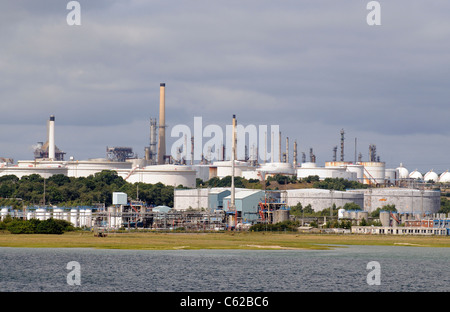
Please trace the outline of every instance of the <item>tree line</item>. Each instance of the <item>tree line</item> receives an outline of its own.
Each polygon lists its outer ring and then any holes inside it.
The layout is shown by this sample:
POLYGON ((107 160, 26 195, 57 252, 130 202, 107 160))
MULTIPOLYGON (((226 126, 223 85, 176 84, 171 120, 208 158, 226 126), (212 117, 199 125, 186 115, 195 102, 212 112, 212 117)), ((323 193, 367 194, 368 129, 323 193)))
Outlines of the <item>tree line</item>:
POLYGON ((73 231, 76 229, 69 221, 63 220, 52 219, 43 220, 35 219, 25 220, 12 217, 8 215, 0 223, 0 231, 8 231, 12 234, 63 234, 64 232, 73 231))
POLYGON ((11 206, 16 209, 32 205, 51 205, 71 207, 74 206, 91 206, 97 203, 101 203, 107 206, 112 205, 112 192, 123 192, 127 194, 129 198, 140 200, 150 205, 162 205, 173 206, 173 186, 167 186, 161 183, 152 184, 140 183, 129 183, 119 176, 116 171, 105 170, 86 177, 68 177, 62 174, 54 175, 48 178, 44 178, 39 175, 34 174, 20 178, 14 175, 8 175, 0 177, 0 206, 11 206))

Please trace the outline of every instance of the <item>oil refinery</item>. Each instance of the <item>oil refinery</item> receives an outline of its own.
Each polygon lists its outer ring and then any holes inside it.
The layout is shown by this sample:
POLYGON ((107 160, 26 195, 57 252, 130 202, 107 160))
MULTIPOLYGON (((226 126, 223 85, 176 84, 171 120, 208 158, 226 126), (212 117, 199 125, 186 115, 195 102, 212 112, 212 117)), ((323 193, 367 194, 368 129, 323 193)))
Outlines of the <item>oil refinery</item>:
MULTIPOLYGON (((19 160, 16 165, 10 158, 0 158, 0 176, 14 175, 19 178, 33 174, 48 178, 57 174, 78 178, 93 175, 104 170, 112 170, 129 183, 160 183, 174 187, 174 207, 152 210, 139 203, 132 204, 128 198, 115 201, 113 207, 72 209, 55 207, 32 209, 28 211, 14 211, 7 207, 2 208, 1 217, 11 214, 17 217, 45 219, 50 217, 66 219, 78 226, 116 228, 127 225, 157 228, 182 226, 186 228, 218 228, 243 226, 247 224, 288 220, 290 207, 300 204, 304 206, 310 205, 315 212, 334 206, 341 207, 348 203, 353 203, 359 206, 363 212, 369 213, 385 205, 395 205, 398 213, 433 217, 440 209, 440 189, 425 186, 429 184, 449 185, 450 175, 448 171, 439 174, 431 170, 423 174, 416 170, 410 171, 401 164, 396 168, 388 168, 376 153, 376 145, 369 145, 369 161, 363 161, 361 154, 352 161, 344 161, 344 130, 341 130, 340 157, 338 161, 337 146, 333 147, 333 159, 321 167, 317 165, 313 149, 309 148, 309 160, 302 152, 302 160, 298 160, 298 146, 295 140, 293 150, 289 151, 289 138, 286 138, 286 150, 282 150, 281 132, 276 133, 272 131, 270 155, 267 151, 267 132, 265 132, 264 149, 255 150, 255 145, 249 147, 236 135, 237 119, 233 114, 231 146, 230 150, 226 145, 202 148, 210 153, 217 153, 217 157, 202 154, 198 162, 194 163, 194 136, 181 138, 183 145, 177 148, 177 156, 166 152, 166 124, 165 83, 160 83, 159 122, 150 118, 150 145, 144 148, 145 158, 138 158, 130 146, 106 147, 105 157, 84 160, 66 159, 66 153, 55 143, 56 119, 52 114, 48 121, 48 136, 46 142, 38 142, 34 149, 34 160, 19 160), (316 176, 320 180, 336 178, 359 182, 370 187, 359 190, 337 191, 313 189, 292 189, 275 191, 239 189, 234 186, 234 179, 238 177, 264 182, 269 177, 277 175, 300 179, 316 176), (232 176, 232 185, 228 188, 196 188, 197 179, 204 181, 232 176), (245 147, 245 153, 237 153, 237 143, 245 147)), ((442 217, 443 222, 435 224, 446 224, 447 217, 442 217)))

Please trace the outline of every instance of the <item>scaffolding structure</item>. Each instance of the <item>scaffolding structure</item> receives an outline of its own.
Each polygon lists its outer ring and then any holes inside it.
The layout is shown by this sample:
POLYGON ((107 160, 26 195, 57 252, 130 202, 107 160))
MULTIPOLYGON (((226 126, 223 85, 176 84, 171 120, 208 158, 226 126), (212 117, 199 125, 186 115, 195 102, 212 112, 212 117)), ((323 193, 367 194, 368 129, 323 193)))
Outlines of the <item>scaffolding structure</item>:
POLYGON ((266 191, 264 201, 259 203, 258 212, 258 216, 257 223, 264 223, 271 224, 275 223, 276 219, 274 214, 282 210, 287 211, 287 206, 285 202, 281 201, 281 191, 266 191))
POLYGON ((103 228, 104 229, 120 229, 118 228, 133 229, 170 230, 182 229, 188 231, 198 231, 221 230, 226 228, 225 213, 222 211, 172 211, 168 212, 152 211, 149 207, 134 205, 128 205, 130 206, 114 207, 93 213, 94 225, 95 229, 103 228))

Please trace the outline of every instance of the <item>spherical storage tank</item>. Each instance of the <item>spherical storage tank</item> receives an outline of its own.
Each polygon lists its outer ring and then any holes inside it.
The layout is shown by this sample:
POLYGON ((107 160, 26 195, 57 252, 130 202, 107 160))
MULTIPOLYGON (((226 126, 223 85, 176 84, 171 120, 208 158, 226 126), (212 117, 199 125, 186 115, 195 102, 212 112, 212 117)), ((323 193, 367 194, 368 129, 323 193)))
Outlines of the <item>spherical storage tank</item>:
POLYGON ((399 167, 396 168, 397 172, 398 170, 398 175, 399 179, 407 179, 409 176, 409 171, 404 167, 403 166, 402 162, 399 167))
POLYGON ((440 175, 439 182, 442 183, 450 183, 450 172, 447 171, 445 172, 440 175))
POLYGON ((436 173, 432 170, 431 170, 425 174, 424 177, 424 181, 427 182, 429 181, 438 182, 439 178, 438 174, 436 173))
POLYGON ((414 179, 416 179, 423 180, 423 176, 417 169, 415 170, 409 174, 409 178, 414 179))

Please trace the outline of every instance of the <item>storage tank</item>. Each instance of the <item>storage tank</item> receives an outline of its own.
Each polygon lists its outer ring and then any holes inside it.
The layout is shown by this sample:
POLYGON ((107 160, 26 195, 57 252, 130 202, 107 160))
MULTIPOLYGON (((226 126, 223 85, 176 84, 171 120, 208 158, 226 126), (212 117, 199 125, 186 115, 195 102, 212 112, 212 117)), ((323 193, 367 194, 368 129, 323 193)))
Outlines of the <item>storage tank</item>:
POLYGON ((439 180, 440 183, 450 183, 450 172, 448 172, 448 169, 447 171, 441 174, 439 180))
POLYGON ((364 179, 364 167, 363 165, 359 165, 351 164, 346 166, 347 171, 356 173, 356 178, 358 182, 363 183, 364 179))
POLYGON ((125 176, 130 184, 139 182, 151 184, 161 183, 170 186, 175 186, 181 185, 192 188, 196 186, 196 180, 197 172, 189 166, 165 164, 167 165, 161 165, 147 166, 143 168, 138 168, 132 172, 130 171, 118 170, 119 175, 125 176))
POLYGON ((274 162, 272 163, 268 163, 261 165, 262 166, 256 170, 259 171, 263 172, 267 174, 281 174, 294 175, 296 172, 291 163, 278 162, 274 162))
POLYGON ((436 173, 432 170, 428 171, 424 176, 424 181, 427 182, 431 181, 434 182, 438 182, 439 178, 438 174, 436 173))
POLYGON ((363 219, 367 221, 368 221, 368 211, 358 211, 357 214, 357 220, 361 220, 363 219))
POLYGON ((64 219, 64 210, 60 208, 54 208, 53 211, 53 219, 62 220, 64 219))
POLYGON ((275 210, 273 216, 273 222, 274 224, 277 223, 290 220, 289 219, 289 210, 281 209, 277 210, 275 210))
POLYGON ((385 172, 385 163, 383 162, 363 162, 360 164, 364 166, 364 183, 367 184, 384 184, 386 175, 385 172))
POLYGON ((88 227, 92 227, 92 210, 90 209, 85 209, 85 226, 88 227))
POLYGON ((344 215, 346 211, 346 210, 342 208, 338 210, 338 219, 344 219, 344 215))
POLYGON ((79 225, 78 218, 78 210, 74 208, 70 210, 70 222, 76 227, 80 226, 79 225))
POLYGON ((41 221, 47 220, 46 219, 46 209, 44 208, 38 208, 37 210, 36 208, 35 218, 41 221))
POLYGON ((390 225, 390 213, 385 211, 381 211, 379 215, 380 221, 383 227, 391 226, 390 225))
POLYGON ((84 227, 86 225, 85 210, 86 209, 79 209, 79 225, 80 227, 84 227))
POLYGON ((398 178, 401 179, 405 179, 409 178, 409 171, 404 167, 402 163, 401 163, 399 167, 396 168, 396 169, 398 172, 398 178))
POLYGON ((417 180, 415 179, 423 180, 423 176, 417 169, 415 170, 409 174, 409 178, 413 179, 417 180))
POLYGON ((396 169, 385 169, 385 177, 386 181, 387 181, 392 184, 396 182, 398 179, 398 170, 396 169))
POLYGON ((9 208, 8 208, 5 207, 1 209, 0 218, 2 220, 6 219, 5 218, 9 213, 9 208))
POLYGON ((316 168, 317 166, 317 164, 313 162, 306 162, 301 164, 301 168, 316 168))

